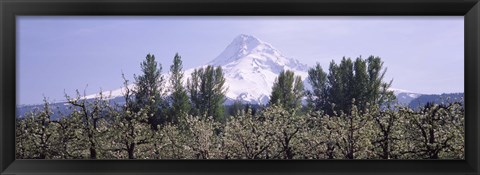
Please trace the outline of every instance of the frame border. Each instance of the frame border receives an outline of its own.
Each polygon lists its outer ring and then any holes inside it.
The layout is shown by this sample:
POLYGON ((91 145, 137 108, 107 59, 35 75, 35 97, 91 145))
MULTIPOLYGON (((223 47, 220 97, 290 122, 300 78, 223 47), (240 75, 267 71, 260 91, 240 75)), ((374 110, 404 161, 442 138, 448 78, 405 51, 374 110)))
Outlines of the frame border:
POLYGON ((0 132, 0 174, 137 174, 284 174, 396 174, 480 174, 479 116, 480 96, 479 92, 480 66, 480 5, 479 0, 323 0, 229 0, 228 2, 220 0, 138 0, 106 0, 100 1, 84 0, 0 0, 0 132), (334 15, 342 16, 353 15, 372 16, 376 15, 399 16, 436 16, 453 15, 464 16, 465 28, 465 99, 466 103, 465 134, 465 160, 295 160, 291 161, 287 160, 15 160, 15 139, 16 69, 16 25, 15 20, 17 15, 77 15, 98 16, 111 15, 115 16, 172 15, 185 16, 190 15, 221 16, 301 16, 334 15))

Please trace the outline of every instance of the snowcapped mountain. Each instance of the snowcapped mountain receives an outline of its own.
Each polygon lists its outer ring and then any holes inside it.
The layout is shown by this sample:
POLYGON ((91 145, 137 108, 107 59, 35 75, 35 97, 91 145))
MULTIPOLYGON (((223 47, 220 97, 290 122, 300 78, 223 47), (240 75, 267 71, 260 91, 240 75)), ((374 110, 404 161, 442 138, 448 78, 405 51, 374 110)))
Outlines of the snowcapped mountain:
MULTIPOLYGON (((197 68, 206 67, 207 65, 220 66, 222 67, 225 75, 227 91, 226 95, 227 99, 226 104, 231 104, 234 100, 239 100, 245 103, 256 104, 264 104, 268 103, 272 87, 275 79, 282 70, 292 70, 296 75, 300 75, 305 82, 307 77, 308 66, 299 62, 298 60, 291 58, 285 56, 271 45, 253 36, 249 35, 241 34, 234 39, 217 57, 205 65, 190 69, 184 71, 184 81, 185 85, 193 70, 197 68)), ((122 96, 125 88, 118 89, 104 92, 104 95, 108 96, 112 99, 122 96)), ((169 78, 169 73, 164 73, 163 75, 166 81, 166 87, 170 87, 169 78)), ((87 99, 98 97, 100 94, 94 94, 84 97, 87 99)), ((133 84, 128 87, 133 88, 133 84)))
MULTIPOLYGON (((227 91, 226 95, 227 99, 226 104, 230 104, 237 100, 247 103, 254 104, 267 104, 270 96, 272 87, 275 79, 282 70, 292 70, 296 75, 300 75, 306 88, 310 88, 310 84, 306 82, 308 66, 299 62, 298 60, 284 56, 280 51, 276 49, 270 44, 250 35, 241 34, 234 39, 216 58, 204 65, 194 68, 189 69, 184 71, 184 81, 185 85, 192 72, 197 68, 206 67, 207 65, 220 66, 222 67, 225 75, 227 91)), ((418 97, 422 94, 400 89, 390 88, 397 97, 399 103, 407 105, 414 99, 418 97)), ((124 88, 104 92, 104 96, 110 96, 111 100, 123 96, 124 88)), ((165 87, 170 87, 169 79, 170 74, 165 72, 163 75, 166 81, 165 87)), ((87 99, 98 97, 98 94, 94 94, 84 97, 87 99)), ((134 88, 133 83, 128 88, 134 88)))
POLYGON ((276 49, 270 44, 260 40, 254 36, 242 34, 236 37, 226 48, 223 52, 212 61, 208 63, 209 65, 222 66, 225 74, 226 84, 229 87, 226 95, 229 100, 238 100, 254 104, 265 104, 268 102, 272 87, 275 79, 282 70, 292 70, 296 75, 300 75, 304 81, 307 77, 308 66, 299 62, 298 60, 284 56, 281 52, 276 49))
MULTIPOLYGON (((227 105, 231 104, 236 100, 252 104, 267 104, 270 96, 272 87, 275 79, 282 70, 292 70, 296 75, 300 75, 303 81, 305 88, 310 89, 312 88, 306 80, 308 75, 308 66, 299 62, 298 60, 284 56, 280 51, 276 49, 270 44, 250 35, 243 34, 236 37, 216 58, 204 65, 189 69, 184 71, 184 86, 194 69, 205 67, 208 65, 221 66, 224 72, 226 81, 225 85, 228 89, 226 95, 227 99, 225 103, 227 105)), ((433 99, 439 99, 446 95, 428 96, 427 100, 420 100, 425 94, 416 93, 406 90, 394 88, 390 88, 394 93, 397 98, 397 102, 401 105, 407 106, 416 101, 420 101, 419 104, 425 103, 425 101, 433 99)), ((103 96, 108 98, 112 104, 120 104, 124 103, 123 94, 126 88, 120 88, 113 90, 103 92, 103 96)), ((19 105, 17 108, 17 115, 22 116, 27 112, 36 109, 41 109, 43 105, 19 105)), ((66 102, 58 102, 53 104, 53 108, 64 112, 68 111, 66 102)), ((163 73, 165 81, 165 94, 169 94, 170 81, 169 83, 170 72, 163 73)), ((100 95, 98 93, 85 96, 83 99, 92 100, 100 95)), ((130 84, 128 88, 133 89, 136 85, 130 84)), ((459 95, 453 94, 458 96, 463 95, 463 93, 459 95)))

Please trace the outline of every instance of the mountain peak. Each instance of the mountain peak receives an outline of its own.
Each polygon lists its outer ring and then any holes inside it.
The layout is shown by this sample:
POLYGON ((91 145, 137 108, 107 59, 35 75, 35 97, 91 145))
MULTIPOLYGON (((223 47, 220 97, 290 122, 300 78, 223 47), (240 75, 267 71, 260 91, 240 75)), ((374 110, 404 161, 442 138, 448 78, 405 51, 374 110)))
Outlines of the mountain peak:
POLYGON ((209 62, 210 65, 221 66, 235 61, 250 54, 260 53, 264 53, 279 56, 281 55, 279 51, 274 48, 269 44, 263 41, 252 35, 241 34, 236 37, 233 40, 225 49, 220 55, 216 57, 213 61, 209 62))
MULTIPOLYGON (((209 63, 209 65, 218 66, 222 67, 225 79, 225 85, 228 89, 225 95, 227 99, 226 104, 232 104, 236 99, 246 103, 255 104, 267 104, 271 93, 272 87, 279 73, 285 70, 290 70, 301 77, 306 89, 312 89, 307 79, 308 75, 308 66, 295 59, 284 56, 270 44, 259 39, 253 35, 240 34, 233 39, 223 52, 209 63)), ((406 90, 390 88, 395 94, 402 104, 407 104, 413 99, 422 94, 414 93, 406 90)), ((206 67, 208 65, 199 65, 198 67, 185 70, 183 80, 185 86, 193 71, 198 68, 206 67)), ((123 95, 124 88, 106 92, 103 94, 111 94, 112 99, 123 95)), ((165 87, 167 95, 172 92, 167 89, 171 87, 168 81, 165 87)), ((86 99, 95 98, 97 94, 86 96, 86 99)), ((165 73, 163 78, 168 79, 171 74, 165 73)), ((131 89, 135 85, 129 85, 131 89)))
POLYGON ((226 83, 228 87, 227 98, 233 100, 239 100, 254 104, 265 104, 268 102, 273 83, 280 72, 287 70, 294 71, 296 75, 300 75, 304 81, 307 76, 307 65, 301 63, 295 59, 286 57, 278 50, 268 43, 263 41, 252 35, 240 34, 233 39, 231 43, 227 46, 223 52, 208 64, 210 65, 222 67, 225 75, 226 83))
POLYGON ((262 41, 256 37, 252 35, 242 34, 241 34, 236 37, 235 38, 233 41, 235 43, 258 43, 258 44, 262 43, 262 41))

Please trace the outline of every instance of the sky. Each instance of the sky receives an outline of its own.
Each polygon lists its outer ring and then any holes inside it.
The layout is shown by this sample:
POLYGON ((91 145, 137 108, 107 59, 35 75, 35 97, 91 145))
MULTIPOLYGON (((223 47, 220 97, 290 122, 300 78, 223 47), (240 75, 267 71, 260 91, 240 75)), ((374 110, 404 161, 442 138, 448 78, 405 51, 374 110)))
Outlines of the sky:
POLYGON ((76 89, 89 95, 104 90, 114 90, 123 86, 122 71, 132 83, 135 75, 141 74, 140 64, 148 53, 154 54, 163 68, 163 72, 168 71, 174 56, 177 52, 181 55, 185 69, 204 65, 219 55, 235 37, 241 34, 252 35, 270 44, 286 56, 294 58, 311 67, 318 63, 327 71, 329 63, 333 60, 338 62, 344 57, 355 59, 360 56, 366 58, 371 55, 381 57, 387 70, 385 80, 393 80, 392 87, 419 93, 432 94, 458 92, 464 92, 464 25, 463 16, 411 16, 407 17, 379 16, 361 17, 355 16, 309 16, 299 17, 271 16, 257 17, 209 16, 138 16, 134 17, 82 16, 17 16, 17 104, 40 104, 45 96, 51 102, 64 101, 64 92, 73 96, 76 89))

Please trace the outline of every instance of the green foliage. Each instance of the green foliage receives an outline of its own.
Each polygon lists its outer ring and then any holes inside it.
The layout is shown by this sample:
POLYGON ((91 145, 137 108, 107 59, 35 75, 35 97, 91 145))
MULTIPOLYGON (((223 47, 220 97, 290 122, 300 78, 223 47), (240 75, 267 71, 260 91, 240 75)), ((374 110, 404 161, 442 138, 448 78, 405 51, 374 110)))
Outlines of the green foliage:
POLYGON ((383 69, 383 63, 380 57, 371 56, 365 60, 360 57, 353 61, 344 57, 338 65, 333 60, 329 66, 329 73, 327 74, 323 71, 319 64, 309 70, 309 82, 312 86, 312 90, 307 92, 307 101, 311 110, 322 110, 331 115, 335 112, 342 112, 350 113, 352 108, 351 100, 355 99, 355 104, 360 112, 364 112, 370 105, 378 104, 382 105, 394 99, 394 96, 392 92, 387 90, 391 86, 392 80, 388 83, 382 82, 387 69, 383 69))
POLYGON ((139 111, 143 108, 148 106, 148 111, 149 122, 153 128, 156 128, 158 124, 163 124, 167 120, 162 107, 164 104, 162 96, 164 80, 163 76, 161 75, 162 67, 160 63, 157 68, 157 62, 154 55, 148 54, 145 59, 141 64, 141 69, 143 74, 139 76, 135 76, 135 87, 134 91, 135 101, 135 112, 139 111))
POLYGON ((354 71, 353 80, 352 97, 356 100, 354 101, 359 101, 356 104, 360 110, 364 111, 367 107, 367 103, 372 103, 373 101, 368 100, 369 96, 368 92, 370 89, 368 85, 367 85, 369 81, 368 79, 369 77, 367 72, 367 68, 366 61, 360 58, 357 58, 354 63, 353 70, 354 71))
POLYGON ((190 109, 189 96, 188 98, 187 92, 184 86, 183 85, 183 77, 184 75, 182 69, 182 62, 181 58, 177 53, 173 59, 173 63, 170 68, 171 75, 170 78, 171 89, 172 93, 169 97, 170 110, 169 108, 169 117, 168 121, 172 123, 177 123, 178 121, 178 117, 183 114, 188 113, 190 109))
POLYGON ((317 63, 315 67, 308 70, 308 81, 311 86, 312 86, 312 90, 306 91, 308 107, 311 110, 316 111, 321 110, 325 107, 327 106, 327 94, 326 90, 327 90, 326 86, 327 80, 327 75, 323 70, 321 66, 317 63))
POLYGON ((303 83, 300 76, 295 76, 293 71, 286 70, 281 72, 277 78, 276 78, 272 88, 272 92, 270 98, 270 105, 278 105, 282 106, 286 108, 297 108, 301 107, 301 99, 304 95, 304 90, 303 83))
POLYGON ((214 68, 213 66, 208 66, 205 68, 195 69, 187 81, 187 88, 190 94, 190 98, 192 103, 192 108, 190 114, 197 116, 212 116, 215 120, 219 121, 223 120, 224 113, 224 109, 223 104, 226 99, 225 94, 227 90, 225 86, 225 80, 223 71, 221 67, 214 68))

